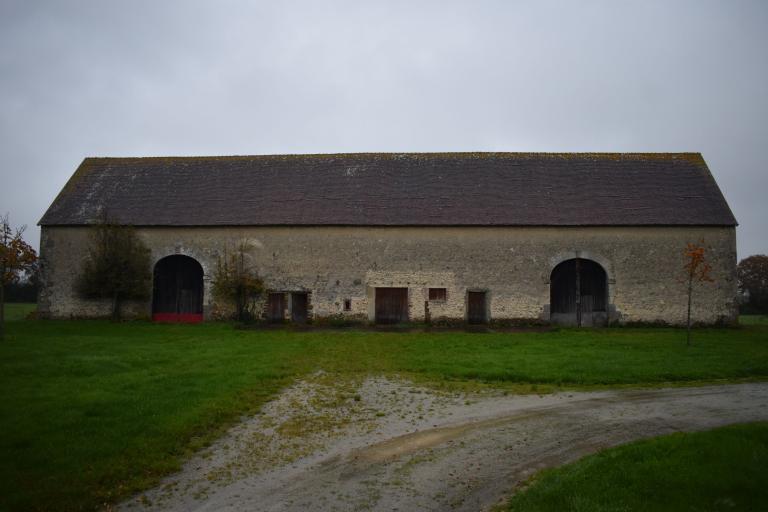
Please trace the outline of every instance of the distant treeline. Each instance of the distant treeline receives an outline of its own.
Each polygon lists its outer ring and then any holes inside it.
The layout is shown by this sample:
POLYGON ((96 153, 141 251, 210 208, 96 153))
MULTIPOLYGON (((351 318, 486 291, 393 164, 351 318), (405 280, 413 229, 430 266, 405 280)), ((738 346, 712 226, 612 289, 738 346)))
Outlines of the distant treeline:
POLYGON ((768 315, 768 303, 755 301, 739 304, 739 313, 743 315, 768 315))
POLYGON ((37 285, 26 280, 25 282, 11 283, 6 285, 5 290, 5 298, 6 302, 19 303, 35 303, 37 300, 37 285))

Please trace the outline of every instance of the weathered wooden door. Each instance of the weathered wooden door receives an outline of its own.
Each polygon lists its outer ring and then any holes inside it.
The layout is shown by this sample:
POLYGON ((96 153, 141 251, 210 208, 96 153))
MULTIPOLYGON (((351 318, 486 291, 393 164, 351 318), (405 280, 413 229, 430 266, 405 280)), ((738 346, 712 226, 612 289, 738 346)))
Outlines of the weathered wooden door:
POLYGON ((408 288, 376 288, 375 297, 375 317, 376 323, 385 324, 394 324, 408 321, 408 288))
POLYGON ((285 300, 285 293, 271 293, 268 295, 267 310, 267 317, 270 322, 281 322, 284 320, 285 300))
POLYGON ((605 270, 597 263, 590 260, 577 258, 562 262, 553 269, 550 281, 550 320, 554 323, 566 325, 585 326, 601 325, 607 321, 607 309, 608 303, 607 290, 607 278, 605 270))
POLYGON ((156 264, 153 275, 153 300, 152 304, 153 320, 163 322, 183 322, 192 323, 202 321, 203 317, 203 269, 197 261, 190 257, 179 255, 173 255, 162 259, 156 264))
POLYGON ((291 318, 294 323, 306 323, 308 319, 308 293, 291 293, 291 318))
POLYGON ((469 291, 467 297, 467 321, 471 324, 482 324, 487 322, 486 292, 478 291, 469 291))

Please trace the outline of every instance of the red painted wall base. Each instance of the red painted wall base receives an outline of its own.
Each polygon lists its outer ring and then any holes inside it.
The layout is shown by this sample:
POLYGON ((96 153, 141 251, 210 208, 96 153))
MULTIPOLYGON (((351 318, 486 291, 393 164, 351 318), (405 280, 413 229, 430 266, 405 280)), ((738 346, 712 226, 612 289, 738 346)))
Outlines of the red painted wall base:
POLYGON ((203 315, 199 314, 181 313, 182 314, 172 313, 154 313, 152 316, 153 321, 157 322, 174 323, 198 323, 203 321, 203 315))

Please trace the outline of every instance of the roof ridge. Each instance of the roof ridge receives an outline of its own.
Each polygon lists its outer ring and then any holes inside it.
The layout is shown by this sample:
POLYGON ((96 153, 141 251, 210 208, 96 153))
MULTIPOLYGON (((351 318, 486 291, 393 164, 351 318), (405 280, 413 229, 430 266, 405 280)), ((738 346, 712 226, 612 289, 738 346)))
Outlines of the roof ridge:
POLYGON ((87 156, 84 160, 152 160, 175 159, 183 160, 206 159, 216 160, 225 159, 286 158, 300 158, 313 157, 320 158, 343 157, 389 157, 418 156, 433 157, 437 156, 450 157, 470 157, 474 156, 483 157, 576 157, 625 157, 638 158, 679 157, 692 156, 701 157, 701 153, 685 151, 675 152, 544 152, 482 151, 457 151, 453 152, 350 152, 328 153, 276 153, 254 154, 214 155, 165 155, 143 156, 87 156))
POLYGON ((321 153, 312 153, 245 155, 155 156, 125 156, 121 157, 101 156, 86 157, 81 164, 86 166, 96 163, 131 165, 152 162, 165 162, 169 164, 189 162, 224 162, 293 161, 312 160, 316 161, 339 160, 355 161, 360 160, 395 160, 442 159, 446 161, 455 160, 476 160, 495 159, 500 161, 509 160, 565 160, 572 159, 576 160, 613 161, 669 161, 684 160, 699 166, 706 165, 701 152, 494 152, 399 152, 321 153))

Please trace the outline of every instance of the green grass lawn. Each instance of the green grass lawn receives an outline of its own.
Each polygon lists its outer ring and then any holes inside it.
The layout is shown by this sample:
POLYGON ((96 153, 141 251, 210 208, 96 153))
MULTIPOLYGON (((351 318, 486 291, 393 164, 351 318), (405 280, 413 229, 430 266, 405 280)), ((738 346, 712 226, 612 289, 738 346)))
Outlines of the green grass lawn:
POLYGON ((768 315, 742 315, 738 318, 741 325, 749 326, 750 325, 768 325, 768 315))
POLYGON ((461 385, 469 379, 530 391, 564 387, 657 385, 701 381, 768 378, 768 326, 759 324, 739 329, 696 329, 692 347, 685 347, 685 331, 672 329, 619 329, 505 333, 419 332, 248 330, 238 330, 227 324, 163 325, 141 322, 115 324, 104 321, 39 321, 18 319, 7 322, 7 338, 0 345, 0 509, 91 509, 126 496, 157 481, 159 477, 177 468, 185 455, 209 441, 242 414, 254 411, 294 378, 318 369, 347 373, 398 373, 438 385, 461 385))
POLYGON ((31 313, 36 310, 36 304, 22 303, 5 303, 5 310, 6 320, 10 321, 21 320, 27 317, 31 313))
POLYGON ((637 442, 603 451, 562 467, 544 471, 535 477, 528 488, 513 497, 506 509, 510 511, 540 512, 587 511, 591 512, 612 511, 765 511, 768 501, 768 423, 757 423, 731 426, 705 432, 670 435, 637 442))

